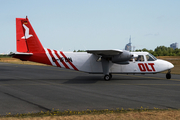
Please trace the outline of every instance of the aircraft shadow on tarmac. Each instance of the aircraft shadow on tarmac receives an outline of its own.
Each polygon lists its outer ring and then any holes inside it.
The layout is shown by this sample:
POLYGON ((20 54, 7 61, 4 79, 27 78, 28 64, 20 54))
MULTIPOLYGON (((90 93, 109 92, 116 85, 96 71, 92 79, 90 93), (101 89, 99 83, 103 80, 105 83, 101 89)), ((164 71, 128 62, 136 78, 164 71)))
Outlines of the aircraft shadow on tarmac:
POLYGON ((99 81, 109 82, 113 81, 117 81, 136 80, 134 81, 139 80, 137 81, 141 80, 143 81, 148 80, 152 80, 150 81, 154 80, 159 81, 164 79, 153 78, 141 77, 136 77, 128 76, 130 77, 126 76, 125 77, 123 76, 124 77, 118 76, 114 76, 114 78, 113 78, 109 81, 104 81, 103 76, 78 76, 72 79, 70 79, 63 83, 64 84, 88 84, 95 83, 99 81))
POLYGON ((132 81, 130 80, 137 81, 135 80, 140 81, 138 80, 144 81, 148 80, 150 81, 154 80, 158 81, 163 80, 165 79, 161 79, 154 77, 141 76, 137 76, 121 75, 114 75, 112 79, 110 81, 106 81, 102 78, 104 77, 100 75, 94 75, 96 76, 90 75, 82 75, 78 76, 74 76, 73 78, 64 78, 66 77, 60 78, 61 77, 53 78, 45 78, 45 80, 42 76, 42 78, 38 76, 36 79, 35 77, 30 79, 18 78, 11 79, 9 78, 0 78, 0 82, 15 81, 16 81, 16 80, 25 82, 26 80, 29 81, 35 81, 39 80, 44 81, 56 81, 61 83, 62 84, 91 84, 95 83, 99 81, 108 83, 108 82, 110 83, 114 81, 132 81))
POLYGON ((69 80, 63 83, 64 84, 85 84, 96 83, 98 81, 102 81, 103 80, 101 76, 78 76, 72 79, 69 79, 69 80))

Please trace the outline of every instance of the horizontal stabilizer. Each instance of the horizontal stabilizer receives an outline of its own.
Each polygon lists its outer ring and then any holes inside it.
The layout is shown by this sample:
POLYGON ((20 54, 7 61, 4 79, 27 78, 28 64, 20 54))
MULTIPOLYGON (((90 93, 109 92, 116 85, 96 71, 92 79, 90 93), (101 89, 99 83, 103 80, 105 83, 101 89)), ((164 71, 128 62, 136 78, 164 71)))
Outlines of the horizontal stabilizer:
POLYGON ((23 56, 21 55, 26 56, 30 56, 34 54, 32 53, 25 53, 21 52, 18 52, 9 54, 11 56, 19 55, 23 56))

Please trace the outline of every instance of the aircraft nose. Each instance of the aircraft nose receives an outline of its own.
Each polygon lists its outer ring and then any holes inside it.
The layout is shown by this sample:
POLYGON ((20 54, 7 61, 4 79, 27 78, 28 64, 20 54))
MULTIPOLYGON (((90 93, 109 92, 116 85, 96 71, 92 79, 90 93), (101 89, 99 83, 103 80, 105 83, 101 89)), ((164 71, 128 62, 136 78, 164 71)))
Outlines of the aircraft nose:
POLYGON ((164 60, 158 59, 157 61, 159 65, 158 69, 159 67, 159 71, 163 71, 168 70, 173 68, 175 66, 173 64, 169 62, 164 60))
POLYGON ((173 64, 169 62, 168 66, 169 68, 170 69, 174 67, 174 65, 173 64))

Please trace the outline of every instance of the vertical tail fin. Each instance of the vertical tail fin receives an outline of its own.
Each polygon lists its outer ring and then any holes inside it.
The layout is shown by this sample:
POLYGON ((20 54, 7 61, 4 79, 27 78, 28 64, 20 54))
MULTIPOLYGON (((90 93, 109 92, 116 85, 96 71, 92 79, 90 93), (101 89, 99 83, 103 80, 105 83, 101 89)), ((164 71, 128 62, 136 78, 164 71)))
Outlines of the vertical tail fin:
POLYGON ((36 34, 29 21, 27 17, 25 18, 16 18, 16 42, 17 52, 24 52, 28 53, 29 51, 29 53, 42 52, 44 51, 43 47, 36 34))

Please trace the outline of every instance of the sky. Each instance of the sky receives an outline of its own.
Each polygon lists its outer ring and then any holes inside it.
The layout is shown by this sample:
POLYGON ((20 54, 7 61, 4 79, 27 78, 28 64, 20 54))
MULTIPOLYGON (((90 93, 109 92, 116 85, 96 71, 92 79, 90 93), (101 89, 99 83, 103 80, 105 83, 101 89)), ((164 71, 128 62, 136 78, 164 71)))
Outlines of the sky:
POLYGON ((129 42, 130 35, 131 36, 132 46, 135 46, 136 49, 141 49, 145 48, 154 50, 158 46, 164 46, 169 47, 171 43, 178 42, 180 47, 180 0, 0 0, 0 53, 16 52, 16 29, 15 18, 24 18, 27 16, 43 46, 46 48, 65 51, 82 50, 119 49, 125 49, 125 45, 129 42))

